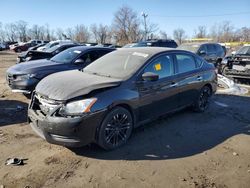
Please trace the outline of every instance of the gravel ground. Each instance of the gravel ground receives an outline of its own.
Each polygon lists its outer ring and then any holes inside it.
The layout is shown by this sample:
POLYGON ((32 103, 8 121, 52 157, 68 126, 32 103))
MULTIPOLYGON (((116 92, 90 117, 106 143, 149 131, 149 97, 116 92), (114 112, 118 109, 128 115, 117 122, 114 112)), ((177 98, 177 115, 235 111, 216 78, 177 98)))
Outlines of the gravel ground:
POLYGON ((28 101, 25 97, 20 94, 12 93, 5 81, 5 73, 8 67, 15 64, 16 54, 9 52, 0 52, 0 169, 0 187, 27 187, 31 188, 40 187, 108 187, 172 187, 195 188, 214 187, 245 188, 249 187, 250 181, 250 100, 249 93, 244 95, 227 95, 217 93, 213 98, 209 110, 203 114, 195 113, 187 109, 165 117, 136 129, 127 145, 115 151, 107 152, 93 144, 82 148, 70 149, 50 144, 43 140, 35 134, 26 122, 28 101), (26 159, 24 166, 5 166, 5 160, 11 157, 18 157, 26 159))

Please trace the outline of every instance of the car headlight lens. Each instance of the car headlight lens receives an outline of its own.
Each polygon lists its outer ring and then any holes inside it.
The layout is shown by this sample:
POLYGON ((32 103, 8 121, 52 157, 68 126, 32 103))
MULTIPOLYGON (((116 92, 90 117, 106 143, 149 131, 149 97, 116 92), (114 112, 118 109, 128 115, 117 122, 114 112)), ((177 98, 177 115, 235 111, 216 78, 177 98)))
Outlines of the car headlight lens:
POLYGON ((16 76, 16 80, 26 80, 30 78, 32 78, 36 75, 32 74, 26 74, 24 75, 18 75, 16 76))
POLYGON ((32 57, 30 56, 26 58, 25 57, 25 61, 29 61, 32 57))
POLYGON ((61 114, 68 115, 80 115, 87 112, 90 112, 90 110, 93 105, 97 100, 96 98, 88 98, 90 99, 86 99, 72 102, 67 103, 60 111, 61 114))
POLYGON ((226 65, 228 61, 227 59, 223 59, 221 63, 221 64, 226 65))

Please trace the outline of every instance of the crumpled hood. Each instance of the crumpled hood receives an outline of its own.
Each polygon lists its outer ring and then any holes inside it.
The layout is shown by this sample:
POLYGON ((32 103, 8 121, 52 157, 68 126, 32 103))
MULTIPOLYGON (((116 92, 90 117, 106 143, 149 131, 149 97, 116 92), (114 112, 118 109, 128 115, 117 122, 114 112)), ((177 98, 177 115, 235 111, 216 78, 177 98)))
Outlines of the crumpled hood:
POLYGON ((33 73, 37 71, 41 71, 49 69, 49 67, 53 66, 53 65, 57 66, 61 64, 60 63, 56 63, 52 61, 46 59, 42 59, 40 60, 35 60, 22 63, 14 65, 15 66, 10 67, 7 71, 8 73, 13 74, 28 74, 33 73))
POLYGON ((94 90, 108 87, 117 86, 121 83, 122 80, 120 79, 105 77, 91 74, 82 72, 77 70, 72 70, 74 71, 68 71, 56 73, 48 76, 39 82, 35 90, 38 93, 50 99, 59 100, 66 100, 83 95, 85 95, 89 93, 94 90))

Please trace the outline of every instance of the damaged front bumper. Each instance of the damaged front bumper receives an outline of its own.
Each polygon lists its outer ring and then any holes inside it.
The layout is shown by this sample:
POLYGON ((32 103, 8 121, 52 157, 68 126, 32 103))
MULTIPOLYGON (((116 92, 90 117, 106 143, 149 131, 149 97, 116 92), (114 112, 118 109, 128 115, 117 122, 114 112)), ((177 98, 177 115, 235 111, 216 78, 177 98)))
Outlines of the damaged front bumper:
POLYGON ((60 116, 55 113, 51 114, 46 114, 40 109, 35 106, 35 100, 32 96, 32 101, 29 107, 28 112, 28 121, 33 129, 39 136, 43 138, 50 143, 70 147, 78 147, 86 145, 90 143, 95 142, 96 138, 96 132, 105 114, 105 110, 93 113, 89 113, 82 116, 70 117, 72 116, 64 117, 60 116))

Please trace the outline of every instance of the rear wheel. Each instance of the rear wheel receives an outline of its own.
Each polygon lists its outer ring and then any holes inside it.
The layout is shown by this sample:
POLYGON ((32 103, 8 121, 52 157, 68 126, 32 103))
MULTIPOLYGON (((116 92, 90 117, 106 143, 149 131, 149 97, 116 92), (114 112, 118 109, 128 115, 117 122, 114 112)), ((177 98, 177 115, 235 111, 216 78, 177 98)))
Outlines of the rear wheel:
POLYGON ((113 109, 107 114, 102 123, 98 134, 98 142, 97 140, 98 145, 107 150, 112 150, 117 148, 125 144, 129 138, 132 132, 133 126, 133 119, 131 113, 126 109, 122 107, 116 107, 113 109))
POLYGON ((194 104, 194 111, 199 112, 204 112, 209 106, 210 100, 212 93, 211 89, 209 88, 211 87, 205 86, 200 90, 200 91, 199 95, 194 104))

